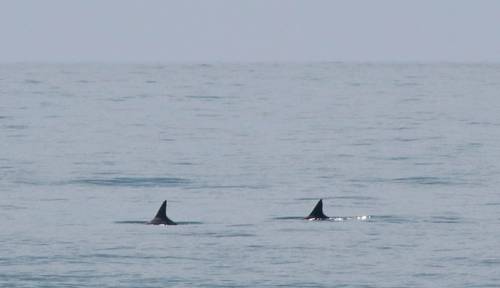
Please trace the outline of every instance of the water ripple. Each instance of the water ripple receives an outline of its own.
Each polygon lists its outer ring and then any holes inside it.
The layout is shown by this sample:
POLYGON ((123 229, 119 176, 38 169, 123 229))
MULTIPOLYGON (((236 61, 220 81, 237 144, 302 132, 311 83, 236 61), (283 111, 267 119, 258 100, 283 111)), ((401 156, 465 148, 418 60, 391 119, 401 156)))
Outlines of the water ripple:
POLYGON ((219 96, 201 95, 189 95, 184 97, 187 97, 185 98, 196 99, 208 101, 221 99, 224 98, 219 96))
POLYGON ((456 183, 444 178, 439 177, 425 176, 418 176, 414 177, 406 177, 396 178, 392 179, 393 182, 400 183, 412 184, 433 185, 449 185, 456 184, 456 183))
POLYGON ((381 222, 395 224, 399 224, 414 223, 418 222, 416 218, 412 217, 408 217, 396 215, 379 215, 375 216, 371 216, 372 220, 376 222, 380 221, 381 222))
POLYGON ((460 217, 450 216, 435 216, 423 222, 441 224, 439 223, 450 224, 463 223, 463 221, 460 217))
POLYGON ((78 179, 70 181, 70 183, 75 184, 86 185, 107 186, 130 187, 167 187, 180 186, 185 185, 191 183, 191 181, 187 179, 182 178, 168 177, 116 177, 114 178, 86 178, 78 179))

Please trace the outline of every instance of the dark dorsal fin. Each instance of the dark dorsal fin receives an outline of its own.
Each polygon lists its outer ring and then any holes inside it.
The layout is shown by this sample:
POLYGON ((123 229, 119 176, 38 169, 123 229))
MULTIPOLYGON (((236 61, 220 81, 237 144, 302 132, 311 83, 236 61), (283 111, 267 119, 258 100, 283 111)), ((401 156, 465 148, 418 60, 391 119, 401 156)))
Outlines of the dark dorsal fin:
POLYGON ((309 215, 310 216, 305 217, 305 219, 328 219, 329 217, 324 214, 323 211, 323 206, 322 199, 320 199, 316 205, 313 210, 309 215))
POLYGON ((165 200, 162 204, 156 215, 148 224, 159 225, 159 224, 170 225, 177 225, 176 223, 168 218, 166 214, 166 209, 167 201, 165 200))

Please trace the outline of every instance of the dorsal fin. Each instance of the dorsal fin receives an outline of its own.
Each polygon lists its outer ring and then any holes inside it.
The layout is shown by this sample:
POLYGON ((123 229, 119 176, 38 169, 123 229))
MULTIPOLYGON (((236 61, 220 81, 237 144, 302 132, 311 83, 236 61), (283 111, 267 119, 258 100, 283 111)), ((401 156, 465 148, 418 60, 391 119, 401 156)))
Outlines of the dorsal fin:
POLYGON ((165 199, 158 211, 154 218, 158 218, 161 219, 166 218, 166 208, 167 202, 165 199))
POLYGON ((150 224, 157 225, 161 224, 168 225, 176 225, 176 223, 168 218, 166 214, 166 209, 167 201, 165 200, 162 204, 154 218, 149 222, 147 223, 150 224))
POLYGON ((316 205, 313 210, 309 215, 310 216, 305 217, 305 219, 328 219, 329 217, 324 214, 323 211, 323 206, 322 199, 320 199, 316 205))

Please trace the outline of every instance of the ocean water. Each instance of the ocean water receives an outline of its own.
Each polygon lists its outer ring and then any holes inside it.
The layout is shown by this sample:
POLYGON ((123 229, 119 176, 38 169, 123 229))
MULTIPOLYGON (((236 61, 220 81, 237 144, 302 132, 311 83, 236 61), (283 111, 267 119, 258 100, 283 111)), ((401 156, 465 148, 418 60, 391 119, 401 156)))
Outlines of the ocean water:
POLYGON ((0 287, 500 287, 500 64, 321 63, 303 64, 241 64, 0 64, 0 287), (339 217, 370 216, 367 220, 317 221, 302 220, 322 197, 326 215, 339 217), (168 200, 167 216, 185 225, 154 226, 135 223, 152 219, 163 200, 168 200))

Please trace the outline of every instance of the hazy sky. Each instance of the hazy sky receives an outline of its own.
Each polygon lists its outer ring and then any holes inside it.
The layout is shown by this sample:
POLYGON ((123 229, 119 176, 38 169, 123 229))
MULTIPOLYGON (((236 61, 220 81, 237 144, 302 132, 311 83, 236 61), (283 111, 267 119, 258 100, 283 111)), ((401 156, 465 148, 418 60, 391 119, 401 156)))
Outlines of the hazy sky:
POLYGON ((181 0, 177 1, 157 0, 0 0, 0 62, 25 61, 56 61, 60 62, 87 61, 152 61, 156 62, 209 61, 464 61, 500 61, 500 0, 494 0, 323 0, 245 0, 181 0))

